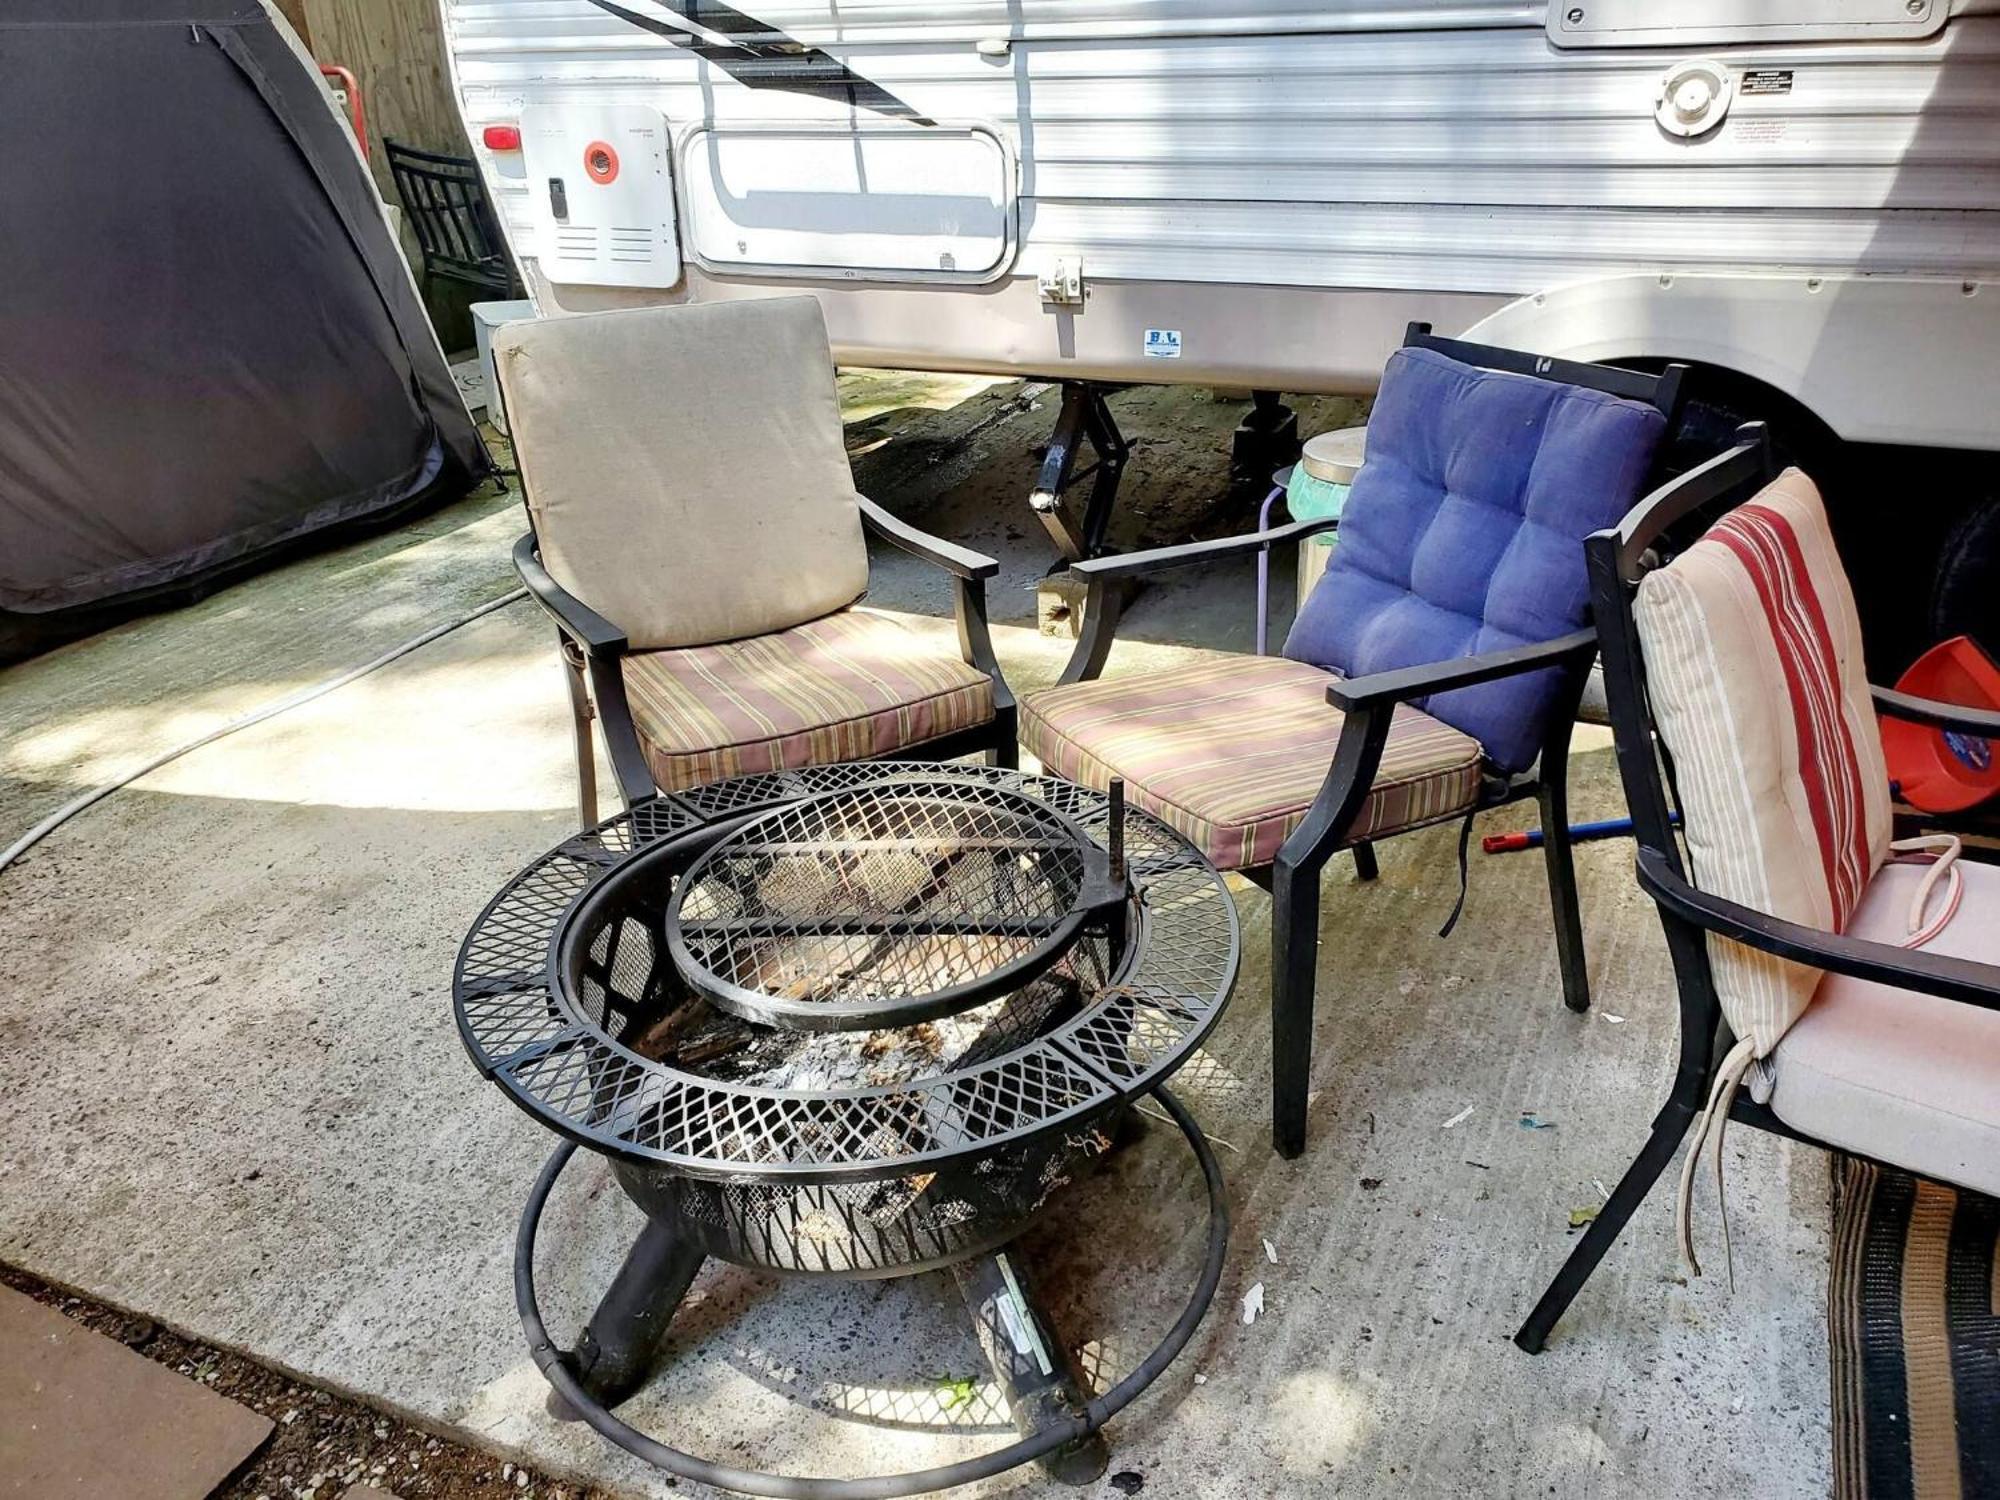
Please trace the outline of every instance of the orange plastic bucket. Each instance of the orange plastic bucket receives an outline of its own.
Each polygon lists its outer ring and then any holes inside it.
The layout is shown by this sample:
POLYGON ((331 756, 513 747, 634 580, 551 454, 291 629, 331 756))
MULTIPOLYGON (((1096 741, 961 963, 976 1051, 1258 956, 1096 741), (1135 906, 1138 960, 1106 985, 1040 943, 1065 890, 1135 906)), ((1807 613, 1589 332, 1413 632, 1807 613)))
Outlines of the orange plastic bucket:
MULTIPOLYGON (((1889 774, 1905 802, 1923 811, 1960 812, 2000 792, 2000 757, 1992 740, 1886 717, 1881 720, 1882 741, 1889 774)), ((1960 635, 1930 648, 1905 672, 1896 685, 1899 691, 1945 703, 1984 709, 2000 709, 2000 668, 1973 639, 1960 635)))

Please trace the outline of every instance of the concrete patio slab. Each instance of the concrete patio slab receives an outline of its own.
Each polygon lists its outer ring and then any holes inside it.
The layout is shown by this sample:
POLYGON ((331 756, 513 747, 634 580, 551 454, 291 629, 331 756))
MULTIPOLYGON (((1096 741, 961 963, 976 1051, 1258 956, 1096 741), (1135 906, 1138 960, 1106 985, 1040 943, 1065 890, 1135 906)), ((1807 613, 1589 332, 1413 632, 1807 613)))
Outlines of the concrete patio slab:
POLYGON ((150 1500, 204 1500, 253 1453, 272 1431, 273 1422, 8 1288, 0 1286, 0 1494, 34 1500, 144 1495, 150 1500))
POLYGON ((0 843, 5 843, 76 793, 111 779, 258 706, 361 663, 518 585, 505 552, 522 527, 518 495, 501 495, 489 487, 472 498, 387 534, 300 561, 179 610, 146 616, 5 669, 0 685, 0 843))
MULTIPOLYGON (((492 615, 361 682, 178 762, 63 829, 1 879, 0 1257, 557 1474, 648 1497, 670 1487, 578 1425, 554 1422, 514 1317, 509 1275, 515 1214, 551 1141, 475 1077, 448 1013, 448 977, 459 936, 497 884, 570 826, 567 727, 547 626, 520 605, 492 615)), ((1825 1352, 1826 1168, 1819 1153, 1744 1131, 1729 1138, 1737 1290, 1680 1276, 1664 1190, 1649 1202, 1540 1359, 1519 1354, 1506 1337, 1568 1248, 1570 1211, 1595 1204, 1638 1147, 1672 1065, 1673 999, 1659 930, 1618 843, 1586 845, 1578 855, 1597 1010, 1579 1018, 1561 1007, 1540 866, 1530 854, 1480 861, 1467 914, 1449 942, 1434 935, 1453 898, 1452 829, 1392 841, 1368 886, 1337 860, 1325 901, 1311 1150, 1294 1164, 1268 1152, 1268 904, 1244 885, 1245 967, 1231 1014, 1178 1086, 1221 1148, 1235 1222, 1221 1295, 1180 1364, 1113 1427, 1114 1466, 1164 1493, 1222 1500, 1283 1494, 1825 1494, 1829 1476, 1825 1352), (1241 1300, 1261 1284, 1264 1314, 1246 1324, 1241 1300)), ((782 1283, 711 1265, 679 1319, 667 1368, 624 1414, 661 1438, 740 1465, 844 1475, 942 1463, 1007 1439, 990 1392, 953 1393, 981 1364, 949 1277, 855 1284, 782 1283)), ((1183 1299, 1200 1251, 1199 1177, 1163 1126, 1108 1166, 1025 1245, 1063 1328, 1109 1381, 1157 1339, 1183 1299)), ((102 659, 45 667, 37 726, 9 723, 4 744, 49 746, 41 761, 0 749, 0 774, 63 790, 99 775, 90 726, 143 722, 148 698, 102 659)), ((544 1310, 560 1336, 576 1328, 639 1224, 600 1163, 580 1157, 552 1201, 542 1237, 544 1310)), ((1142 599, 1112 669, 1127 672, 1248 636, 1245 571, 1226 568, 1142 599)), ((476 501, 419 540, 457 553, 460 599, 497 587, 515 519, 476 501)), ((1047 561, 1040 539, 952 525, 954 498, 875 489, 885 504, 1004 553, 1004 577, 1030 580, 1047 561)), ((1622 810, 1603 735, 1581 732, 1573 784, 1579 818, 1622 810)), ((1052 679, 1066 647, 1017 624, 997 632, 1004 665, 1019 689, 1052 679)), ((935 613, 929 580, 885 558, 872 601, 935 613)), ((271 681, 320 671, 328 644, 318 637, 258 657, 271 681)), ((972 1493, 1059 1494, 1031 1469, 972 1493)), ((1025 443, 1029 428, 1007 421, 991 440, 1025 443)), ((281 575, 231 593, 300 586, 281 575)))

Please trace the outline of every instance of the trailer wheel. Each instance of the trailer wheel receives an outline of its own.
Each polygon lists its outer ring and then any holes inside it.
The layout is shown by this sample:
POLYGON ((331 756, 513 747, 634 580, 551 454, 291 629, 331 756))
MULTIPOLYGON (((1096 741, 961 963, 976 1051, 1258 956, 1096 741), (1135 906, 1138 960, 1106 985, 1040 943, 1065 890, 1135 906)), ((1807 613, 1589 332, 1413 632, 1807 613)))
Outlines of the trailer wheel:
MULTIPOLYGON (((1696 364, 1690 370, 1679 424, 1665 461, 1671 473, 1684 472, 1734 445, 1736 430, 1744 423, 1758 421, 1767 424, 1779 464, 1795 465, 1822 478, 1837 466, 1836 457, 1846 445, 1823 420, 1790 395, 1771 385, 1723 367, 1696 364)), ((1647 363, 1660 368, 1666 361, 1628 362, 1636 366, 1647 363)))
POLYGON ((1929 624, 1935 641, 1962 635, 1970 636, 1990 654, 2000 660, 2000 498, 1989 492, 1962 517, 1946 538, 1939 553, 1935 581, 1931 591, 1929 624))
MULTIPOLYGON (((1670 474, 1684 471, 1726 449, 1741 422, 1767 422, 1780 465, 1799 466, 1820 488, 1861 619, 1867 664, 1872 680, 1891 683, 1926 647, 1951 634, 1969 633, 1993 650, 2000 645, 2000 487, 1993 484, 1991 455, 1844 441, 1811 411, 1777 387, 1722 367, 1698 365, 1691 370, 1681 424, 1664 466, 1670 474)), ((1657 368, 1664 360, 1618 362, 1636 368, 1657 368)))

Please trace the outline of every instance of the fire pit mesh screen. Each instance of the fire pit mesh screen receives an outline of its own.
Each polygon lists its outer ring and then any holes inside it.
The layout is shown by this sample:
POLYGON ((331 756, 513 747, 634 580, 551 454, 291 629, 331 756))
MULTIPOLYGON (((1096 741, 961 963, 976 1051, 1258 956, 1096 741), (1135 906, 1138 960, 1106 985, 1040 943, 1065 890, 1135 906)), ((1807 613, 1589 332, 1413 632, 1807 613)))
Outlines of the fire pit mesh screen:
POLYGON ((1217 1019, 1236 969, 1237 917, 1224 883, 1170 827, 1128 806, 1123 831, 1135 897, 1129 946, 1114 954, 1104 933, 1085 928, 1051 966, 1016 989, 940 1021, 863 1032, 809 1033, 754 1026, 709 1004, 666 960, 663 930, 677 887, 718 839, 712 827, 804 798, 868 787, 898 776, 1026 799, 1104 844, 1107 799, 1063 782, 980 766, 864 763, 745 778, 643 806, 551 850, 503 889, 466 938, 453 990, 462 1037, 482 1070, 549 1127, 614 1159, 631 1192, 672 1189, 676 1211, 738 1224, 741 1236, 776 1232, 747 1208, 752 1189, 779 1196, 798 1225, 793 1259, 817 1245, 845 1265, 904 1262, 990 1196, 1019 1205, 1089 1154, 1112 1113, 1185 1061, 1217 1019), (867 1245, 806 1234, 900 1200, 867 1245))
POLYGON ((676 964, 692 985, 735 1015, 777 1026, 813 1029, 870 1029, 953 1015, 978 999, 1024 984, 1074 941, 1082 922, 1088 840, 1081 830, 1036 798, 979 782, 913 779, 900 774, 882 782, 794 802, 739 829, 705 855, 678 886, 667 933, 676 964))
POLYGON ((676 798, 703 819, 713 819, 748 809, 763 807, 851 787, 867 777, 855 773, 873 769, 879 776, 886 763, 872 762, 840 764, 752 774, 677 792, 676 798))

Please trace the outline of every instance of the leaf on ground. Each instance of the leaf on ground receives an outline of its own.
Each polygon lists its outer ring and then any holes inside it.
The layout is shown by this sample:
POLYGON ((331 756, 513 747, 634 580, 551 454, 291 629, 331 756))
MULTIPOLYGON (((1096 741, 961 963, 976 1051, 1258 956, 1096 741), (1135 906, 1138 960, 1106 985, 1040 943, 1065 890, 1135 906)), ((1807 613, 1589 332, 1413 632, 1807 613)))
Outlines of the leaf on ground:
POLYGON ((1601 1210, 1601 1205, 1574 1206, 1569 1212, 1568 1221, 1570 1229, 1580 1228, 1598 1218, 1601 1210))
POLYGON ((937 1392, 946 1412, 951 1413, 970 1405, 975 1398, 976 1388, 973 1380, 940 1378, 937 1385, 937 1392))

